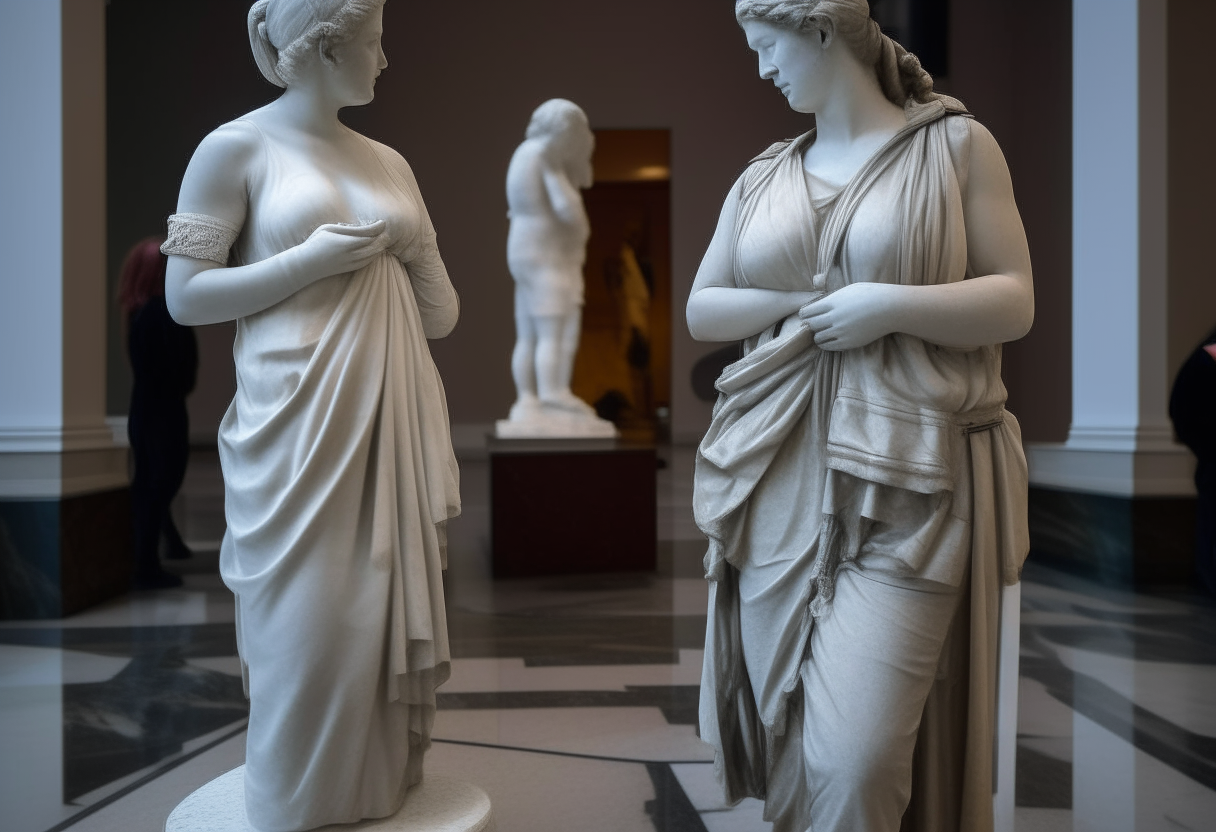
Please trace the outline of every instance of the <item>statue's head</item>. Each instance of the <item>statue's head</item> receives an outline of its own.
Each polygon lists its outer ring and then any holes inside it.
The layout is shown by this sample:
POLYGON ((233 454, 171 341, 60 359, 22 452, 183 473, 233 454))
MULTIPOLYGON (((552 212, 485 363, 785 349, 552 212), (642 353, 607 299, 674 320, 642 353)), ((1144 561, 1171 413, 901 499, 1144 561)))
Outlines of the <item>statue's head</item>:
POLYGON ((573 181, 580 187, 591 187, 591 156, 594 149, 594 135, 590 128, 588 118, 581 108, 566 99, 551 99, 540 105, 533 113, 526 131, 526 138, 543 140, 554 151, 573 181))
MULTIPOLYGON (((287 88, 314 62, 332 68, 343 62, 376 64, 375 68, 355 66, 350 69, 354 74, 365 75, 373 72, 371 82, 386 63, 380 50, 381 16, 385 0, 258 0, 251 7, 248 17, 248 30, 254 57, 262 74, 274 85, 287 88)), ((354 83, 366 83, 365 79, 353 79, 354 83)))
MULTIPOLYGON (((749 22, 769 26, 799 36, 809 47, 813 44, 842 44, 853 57, 864 66, 874 68, 879 85, 888 99, 902 107, 910 99, 923 102, 934 98, 932 78, 922 68, 917 58, 885 34, 871 16, 868 0, 737 0, 735 7, 736 20, 747 30, 749 22)), ((791 98, 791 105, 799 108, 791 98)))

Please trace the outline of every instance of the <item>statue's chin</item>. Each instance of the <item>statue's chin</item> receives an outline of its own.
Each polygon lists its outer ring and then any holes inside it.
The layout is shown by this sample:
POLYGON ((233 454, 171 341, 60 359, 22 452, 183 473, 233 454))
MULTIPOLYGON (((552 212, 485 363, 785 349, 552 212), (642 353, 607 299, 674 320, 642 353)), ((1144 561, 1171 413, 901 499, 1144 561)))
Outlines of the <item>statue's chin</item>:
POLYGON ((347 107, 363 106, 370 103, 374 100, 374 90, 368 90, 351 94, 347 96, 346 101, 342 106, 347 107))

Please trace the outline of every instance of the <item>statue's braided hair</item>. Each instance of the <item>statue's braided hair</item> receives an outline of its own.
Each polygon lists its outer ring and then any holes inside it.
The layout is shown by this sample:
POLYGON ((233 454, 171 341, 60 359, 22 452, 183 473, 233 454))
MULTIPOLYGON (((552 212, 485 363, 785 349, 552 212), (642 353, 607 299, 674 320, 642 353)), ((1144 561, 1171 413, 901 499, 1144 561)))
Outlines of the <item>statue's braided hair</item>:
POLYGON ((248 32, 255 60, 264 77, 276 86, 285 87, 294 80, 298 69, 307 56, 319 53, 325 61, 330 48, 352 36, 357 26, 369 15, 384 4, 385 0, 257 0, 248 13, 248 32))

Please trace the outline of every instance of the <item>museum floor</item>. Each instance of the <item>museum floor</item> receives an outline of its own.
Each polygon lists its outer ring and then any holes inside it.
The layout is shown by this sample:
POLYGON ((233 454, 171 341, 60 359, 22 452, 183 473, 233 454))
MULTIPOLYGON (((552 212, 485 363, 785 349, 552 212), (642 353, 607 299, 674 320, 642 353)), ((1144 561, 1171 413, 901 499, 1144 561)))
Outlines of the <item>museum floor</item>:
MULTIPOLYGON (((457 775, 480 784, 493 798, 499 832, 765 830, 757 801, 726 809, 715 794, 711 756, 694 731, 706 595, 699 568, 702 548, 691 518, 691 453, 664 451, 670 464, 659 477, 660 574, 502 581, 489 579, 487 465, 477 460, 463 462, 464 517, 451 529, 451 564, 447 585, 454 661, 452 680, 443 688, 427 770, 457 775)), ((185 588, 129 596, 63 621, 0 624, 0 832, 155 832, 184 795, 243 760, 245 717, 229 596, 214 572, 215 554, 203 552, 179 568, 187 572, 185 588)), ((1031 563, 1024 582, 1017 795, 1019 832, 1216 830, 1216 603, 1191 596, 1133 594, 1103 589, 1031 563)), ((183 499, 186 538, 201 549, 213 546, 222 523, 219 474, 205 455, 194 460, 183 499)), ((570 540, 570 558, 579 557, 579 540, 570 540)))

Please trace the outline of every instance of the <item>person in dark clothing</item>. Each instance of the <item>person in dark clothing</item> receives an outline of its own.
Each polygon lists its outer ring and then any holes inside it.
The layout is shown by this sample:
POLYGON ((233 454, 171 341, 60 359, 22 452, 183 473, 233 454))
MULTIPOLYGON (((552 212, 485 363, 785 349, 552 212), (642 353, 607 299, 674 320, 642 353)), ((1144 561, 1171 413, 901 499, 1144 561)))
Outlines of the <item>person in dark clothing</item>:
POLYGON ((1175 380, 1171 395, 1169 413, 1179 440, 1194 452, 1198 461, 1195 478, 1198 495, 1198 511, 1196 565, 1199 577, 1209 592, 1216 594, 1216 330, 1213 330, 1182 366, 1175 380))
POLYGON ((169 316, 164 295, 166 258, 159 250, 162 239, 147 239, 136 245, 127 256, 120 279, 119 300, 127 325, 127 348, 134 379, 128 419, 128 433, 134 459, 132 495, 134 562, 133 588, 139 589, 163 588, 182 585, 181 578, 163 569, 157 553, 163 536, 168 558, 189 558, 190 554, 170 515, 170 504, 183 483, 188 457, 188 419, 185 399, 195 385, 197 370, 197 346, 193 330, 178 324, 169 316))

